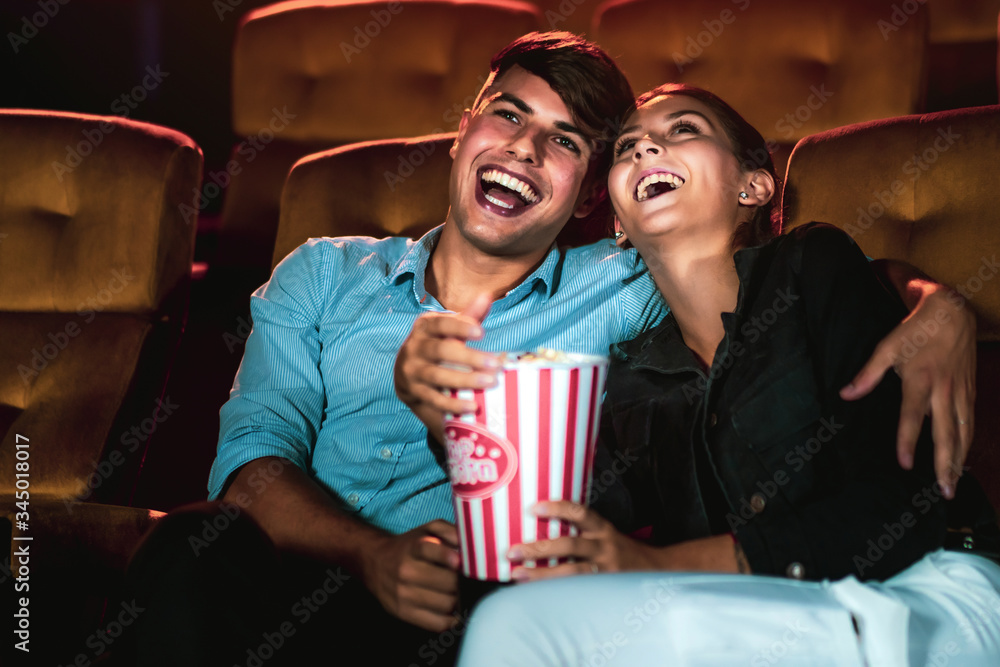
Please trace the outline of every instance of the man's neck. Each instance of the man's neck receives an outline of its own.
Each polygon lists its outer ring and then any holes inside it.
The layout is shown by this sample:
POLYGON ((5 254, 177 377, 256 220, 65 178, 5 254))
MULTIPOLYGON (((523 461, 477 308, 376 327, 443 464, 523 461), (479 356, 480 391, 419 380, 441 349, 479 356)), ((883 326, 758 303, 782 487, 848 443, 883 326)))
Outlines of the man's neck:
POLYGON ((425 290, 436 298, 443 307, 454 312, 462 312, 478 294, 489 293, 496 302, 521 283, 543 262, 548 253, 549 247, 527 255, 498 256, 484 252, 466 243, 457 242, 452 235, 448 234, 446 225, 430 258, 425 275, 425 290))

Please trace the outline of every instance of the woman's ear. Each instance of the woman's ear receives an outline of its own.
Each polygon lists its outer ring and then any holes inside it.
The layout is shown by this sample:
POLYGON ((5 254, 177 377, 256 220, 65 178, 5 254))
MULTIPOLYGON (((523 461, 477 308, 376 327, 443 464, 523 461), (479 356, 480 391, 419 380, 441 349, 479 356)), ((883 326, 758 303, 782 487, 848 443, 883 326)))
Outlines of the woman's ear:
POLYGON ((761 206, 766 204, 773 198, 775 191, 775 182, 771 174, 762 169, 757 169, 749 174, 749 179, 744 184, 744 189, 739 195, 739 203, 743 205, 752 206, 761 206))
POLYGON ((623 229, 617 215, 614 215, 614 228, 615 232, 614 236, 616 245, 620 247, 625 247, 626 244, 629 243, 628 238, 623 229))

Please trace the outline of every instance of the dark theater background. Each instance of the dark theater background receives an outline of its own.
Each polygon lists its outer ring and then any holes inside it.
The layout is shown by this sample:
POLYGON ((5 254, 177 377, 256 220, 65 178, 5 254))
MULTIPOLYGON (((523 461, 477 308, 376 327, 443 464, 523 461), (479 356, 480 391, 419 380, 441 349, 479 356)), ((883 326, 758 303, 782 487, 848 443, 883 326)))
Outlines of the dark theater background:
MULTIPOLYGON (((447 137, 424 143, 390 142, 353 162, 330 163, 327 172, 306 172, 282 192, 289 170, 301 157, 348 144, 452 132, 487 74, 490 55, 515 36, 539 28, 584 32, 619 60, 637 93, 670 79, 711 88, 744 114, 769 140, 782 175, 797 141, 844 126, 920 114, 956 112, 926 125, 940 129, 969 122, 983 131, 957 148, 911 138, 915 122, 878 134, 855 163, 842 143, 802 154, 799 188, 784 195, 790 226, 821 215, 855 233, 869 256, 905 258, 945 283, 963 287, 979 318, 980 358, 977 434, 970 462, 1000 507, 999 402, 1000 281, 988 261, 1000 247, 995 200, 1000 110, 962 111, 997 103, 997 40, 1000 0, 608 0, 444 0, 269 2, 258 0, 1 0, 0 19, 0 500, 2 616, 9 620, 17 612, 18 548, 31 545, 31 647, 40 664, 96 663, 115 638, 93 633, 120 618, 119 585, 128 554, 158 514, 204 497, 219 428, 218 411, 227 396, 250 330, 249 297, 280 257, 313 234, 417 235, 442 219, 447 206, 447 137), (830 208, 809 209, 790 196, 813 187, 830 208), (962 195, 969 174, 993 183, 962 195), (948 228, 951 242, 925 231, 948 228), (30 506, 15 504, 30 484, 30 506)), ((20 658, 5 629, 0 664, 20 658)))

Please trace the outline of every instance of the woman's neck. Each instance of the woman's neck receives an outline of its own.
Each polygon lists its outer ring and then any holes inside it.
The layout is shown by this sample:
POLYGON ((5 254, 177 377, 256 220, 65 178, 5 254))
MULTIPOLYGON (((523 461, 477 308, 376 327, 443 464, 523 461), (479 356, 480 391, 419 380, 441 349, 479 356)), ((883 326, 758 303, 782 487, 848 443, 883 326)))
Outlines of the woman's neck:
POLYGON ((710 367, 719 344, 724 336, 721 313, 734 311, 737 304, 739 281, 733 258, 733 252, 728 241, 709 247, 702 244, 695 248, 691 244, 673 243, 668 239, 646 263, 656 284, 669 305, 678 324, 685 343, 695 354, 706 368, 710 367))

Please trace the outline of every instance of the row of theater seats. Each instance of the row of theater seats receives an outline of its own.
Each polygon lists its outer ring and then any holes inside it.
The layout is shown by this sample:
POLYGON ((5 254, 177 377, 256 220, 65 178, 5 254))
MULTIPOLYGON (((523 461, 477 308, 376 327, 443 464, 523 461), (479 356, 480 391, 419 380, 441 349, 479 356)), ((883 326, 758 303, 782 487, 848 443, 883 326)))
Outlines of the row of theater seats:
MULTIPOLYGON (((154 509, 129 507, 148 435, 179 408, 162 393, 186 313, 194 228, 183 219, 183 207, 193 205, 201 168, 200 149, 190 138, 167 128, 114 118, 44 112, 0 111, 0 154, 17 157, 0 163, 0 380, 0 471, 24 470, 25 477, 0 477, 0 515, 7 537, 4 561, 9 569, 25 537, 32 537, 30 568, 34 651, 58 665, 94 649, 86 639, 120 610, 121 576, 126 559, 144 530, 163 515, 154 509), (78 160, 66 161, 65 145, 92 142, 78 160), (29 490, 31 503, 19 508, 18 491, 29 490)), ((784 185, 785 228, 820 219, 848 230, 869 256, 905 259, 958 288, 978 315, 979 359, 976 435, 970 464, 1000 508, 1000 414, 994 409, 1000 399, 1000 226, 993 201, 996 188, 995 158, 1000 144, 1000 105, 861 123, 804 137, 792 152, 784 185)), ((351 145, 307 156, 293 168, 282 193, 278 231, 271 264, 309 237, 389 230, 416 235, 443 220, 448 204, 449 134, 351 145), (423 164, 391 188, 384 173, 418 154, 423 164)), ((183 460, 174 460, 171 475, 202 475, 183 460)), ((16 574, 0 573, 0 590, 11 595, 16 574)))
POLYGON ((212 182, 227 181, 215 266, 249 273, 248 284, 264 280, 275 234, 281 187, 292 163, 304 154, 352 142, 451 131, 481 85, 489 56, 513 37, 533 29, 568 27, 584 31, 617 59, 638 93, 667 81, 685 81, 718 92, 746 116, 770 141, 780 171, 793 144, 806 135, 852 123, 925 111, 929 72, 952 86, 935 96, 957 96, 961 87, 979 90, 981 103, 997 103, 997 28, 1000 0, 958 3, 947 0, 819 0, 805 4, 783 0, 606 0, 543 0, 539 2, 420 0, 387 3, 368 0, 298 1, 270 5, 245 14, 237 31, 233 52, 232 125, 237 137, 268 138, 267 148, 256 152, 241 139, 233 149, 231 168, 212 182))

